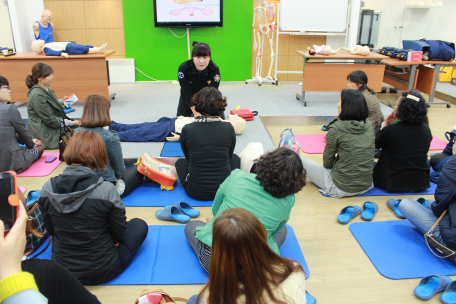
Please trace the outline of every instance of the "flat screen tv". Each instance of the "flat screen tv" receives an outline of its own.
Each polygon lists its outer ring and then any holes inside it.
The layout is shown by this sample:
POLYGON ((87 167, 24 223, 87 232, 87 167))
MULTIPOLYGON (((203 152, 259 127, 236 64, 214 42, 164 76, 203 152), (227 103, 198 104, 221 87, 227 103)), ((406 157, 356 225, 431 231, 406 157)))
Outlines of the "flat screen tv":
POLYGON ((223 0, 154 0, 154 7, 155 27, 223 27, 223 0))

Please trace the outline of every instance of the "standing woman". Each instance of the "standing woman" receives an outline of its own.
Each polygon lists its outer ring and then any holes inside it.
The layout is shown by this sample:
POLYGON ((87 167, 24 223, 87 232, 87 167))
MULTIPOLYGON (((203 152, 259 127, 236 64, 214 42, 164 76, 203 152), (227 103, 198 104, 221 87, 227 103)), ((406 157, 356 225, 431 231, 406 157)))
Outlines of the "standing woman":
POLYGON ((27 94, 28 99, 27 102, 28 122, 27 127, 31 136, 42 141, 42 146, 46 149, 57 149, 59 145, 60 126, 64 123, 68 126, 79 126, 80 122, 67 117, 63 109, 63 103, 58 100, 54 92, 50 87, 53 81, 53 70, 49 65, 42 63, 38 63, 33 66, 31 74, 26 77, 25 83, 30 90, 27 94))
MULTIPOLYGON (((178 72, 179 83, 181 88, 179 103, 176 116, 184 116, 189 117, 193 114, 195 117, 200 115, 192 104, 192 97, 204 87, 213 87, 218 89, 220 82, 220 72, 218 67, 211 59, 211 49, 207 43, 193 41, 192 59, 183 62, 179 67, 178 72)), ((224 119, 224 113, 220 116, 224 119)))

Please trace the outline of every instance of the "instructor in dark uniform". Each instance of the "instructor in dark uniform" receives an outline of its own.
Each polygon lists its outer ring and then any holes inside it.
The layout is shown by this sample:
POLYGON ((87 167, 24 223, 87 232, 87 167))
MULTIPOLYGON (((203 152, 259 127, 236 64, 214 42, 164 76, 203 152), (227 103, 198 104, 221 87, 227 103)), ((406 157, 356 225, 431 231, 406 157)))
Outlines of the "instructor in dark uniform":
MULTIPOLYGON (((179 67, 178 72, 178 76, 181 89, 179 103, 176 116, 184 116, 189 117, 193 114, 195 117, 200 115, 192 105, 191 100, 195 94, 205 87, 213 87, 218 89, 220 82, 220 72, 218 67, 211 59, 211 50, 208 44, 194 41, 193 44, 192 57, 193 58, 182 63, 179 67)), ((220 116, 224 119, 224 113, 220 116)))

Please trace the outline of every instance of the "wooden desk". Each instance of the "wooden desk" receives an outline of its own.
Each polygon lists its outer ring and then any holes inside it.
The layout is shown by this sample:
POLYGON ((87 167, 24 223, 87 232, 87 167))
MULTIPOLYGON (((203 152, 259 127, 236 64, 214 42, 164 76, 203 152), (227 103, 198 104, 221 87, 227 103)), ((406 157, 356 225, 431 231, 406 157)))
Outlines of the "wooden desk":
POLYGON ((109 92, 108 88, 109 82, 106 57, 114 53, 114 51, 108 50, 101 54, 69 55, 69 59, 59 56, 47 56, 43 54, 37 54, 33 52, 20 52, 15 55, 6 57, 0 56, 0 75, 8 79, 12 97, 12 102, 27 102, 27 93, 29 90, 25 84, 25 79, 27 75, 31 74, 32 67, 39 62, 47 64, 53 68, 54 81, 51 86, 59 99, 74 93, 78 97, 79 101, 84 101, 88 95, 97 94, 109 98, 109 92))
MULTIPOLYGON (((439 75, 441 67, 450 66, 456 66, 456 61, 432 61, 410 62, 405 61, 395 58, 382 59, 382 63, 390 67, 408 69, 409 72, 399 73, 399 74, 386 69, 383 81, 384 82, 402 90, 406 90, 417 89, 422 92, 429 95, 428 103, 441 104, 446 104, 448 108, 452 106, 450 102, 434 102, 434 98, 439 75), (423 65, 432 65, 432 67, 428 67, 423 65)), ((389 105, 395 104, 395 102, 390 102, 389 105)))
POLYGON ((389 57, 376 53, 370 53, 369 56, 353 55, 345 51, 341 51, 334 55, 329 56, 319 55, 311 55, 306 51, 295 51, 304 57, 303 71, 302 94, 296 94, 296 99, 304 101, 304 106, 306 106, 305 91, 340 91, 347 88, 347 77, 350 72, 358 70, 362 70, 367 74, 369 81, 369 87, 380 93, 382 85, 384 71, 385 67, 379 63, 384 59, 389 57), (346 62, 342 60, 350 60, 355 62, 346 62), (335 63, 334 60, 340 61, 335 63))

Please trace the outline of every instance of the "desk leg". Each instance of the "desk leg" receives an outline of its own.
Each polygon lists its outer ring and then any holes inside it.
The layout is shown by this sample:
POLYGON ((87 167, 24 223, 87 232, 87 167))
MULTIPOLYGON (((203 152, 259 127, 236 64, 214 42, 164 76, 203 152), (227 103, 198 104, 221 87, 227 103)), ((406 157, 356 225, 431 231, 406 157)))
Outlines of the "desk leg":
POLYGON ((303 70, 303 75, 302 88, 302 92, 300 95, 299 93, 297 94, 296 95, 297 100, 303 100, 303 104, 305 108, 307 105, 307 101, 305 99, 304 83, 305 75, 305 67, 307 59, 305 58, 304 57, 303 70))
POLYGON ((414 88, 414 86, 416 75, 417 65, 411 65, 411 69, 409 81, 408 86, 408 90, 410 90, 414 88))
POLYGON ((430 103, 435 104, 446 104, 448 109, 450 106, 451 108, 451 103, 449 102, 434 102, 434 99, 436 90, 436 86, 438 81, 438 77, 440 72, 441 65, 437 64, 435 66, 435 72, 432 90, 430 97, 429 95, 428 106, 430 106, 430 103))
MULTIPOLYGON (((107 76, 108 82, 108 86, 110 86, 110 82, 109 67, 109 63, 107 59, 106 62, 107 76)), ((109 96, 109 100, 115 99, 116 93, 111 93, 109 96)))

